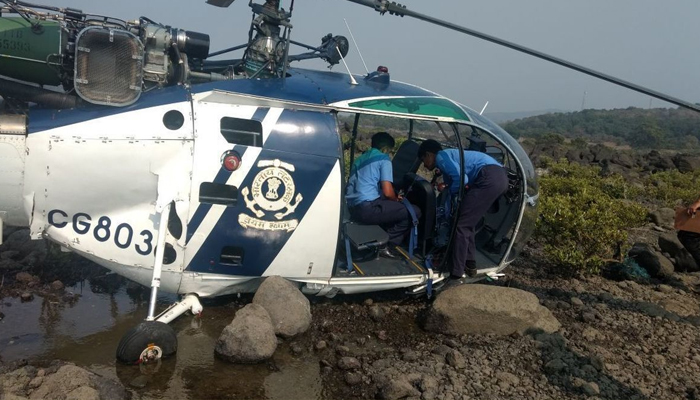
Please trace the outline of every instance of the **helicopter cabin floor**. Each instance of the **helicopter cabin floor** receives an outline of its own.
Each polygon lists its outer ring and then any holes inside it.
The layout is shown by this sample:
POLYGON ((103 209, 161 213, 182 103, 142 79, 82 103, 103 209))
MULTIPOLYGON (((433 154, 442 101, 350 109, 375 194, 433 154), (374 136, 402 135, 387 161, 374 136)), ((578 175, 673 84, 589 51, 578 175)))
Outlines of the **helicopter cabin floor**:
MULTIPOLYGON (((425 274, 428 272, 424 265, 423 258, 415 253, 413 259, 409 259, 408 252, 405 248, 401 247, 396 249, 402 256, 395 259, 390 259, 381 257, 377 257, 369 260, 353 262, 353 272, 348 274, 346 268, 339 268, 335 275, 340 276, 373 277, 382 276, 395 276, 425 274)), ((487 254, 477 250, 477 265, 490 267, 499 263, 493 260, 487 254)))

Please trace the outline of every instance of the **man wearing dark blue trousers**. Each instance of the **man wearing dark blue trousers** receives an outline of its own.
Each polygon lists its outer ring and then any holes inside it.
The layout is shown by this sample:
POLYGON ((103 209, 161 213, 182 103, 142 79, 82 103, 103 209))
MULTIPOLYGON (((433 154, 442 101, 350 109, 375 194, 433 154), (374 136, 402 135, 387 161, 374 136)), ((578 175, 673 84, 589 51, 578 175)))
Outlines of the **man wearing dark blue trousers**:
POLYGON ((443 149, 439 142, 432 140, 426 140, 419 146, 418 155, 425 167, 431 170, 438 168, 443 175, 444 182, 452 194, 456 196, 462 186, 466 188, 458 213, 455 236, 452 243, 452 250, 450 270, 452 280, 457 280, 463 277, 466 272, 470 276, 476 275, 477 268, 476 263, 475 229, 477 224, 491 206, 508 188, 508 178, 504 167, 493 158, 482 152, 467 150, 463 152, 464 164, 464 175, 460 178, 460 155, 457 149, 443 149))
MULTIPOLYGON (((372 136, 372 147, 355 160, 352 166, 346 192, 346 199, 351 216, 354 221, 364 224, 378 225, 387 231, 392 247, 380 249, 380 255, 389 258, 396 258, 393 247, 400 245, 411 228, 412 218, 402 200, 395 192, 392 183, 393 179, 392 164, 387 153, 394 147, 395 141, 387 132, 378 132, 372 136)), ((421 217, 420 209, 414 205, 410 205, 414 209, 417 219, 421 217)))

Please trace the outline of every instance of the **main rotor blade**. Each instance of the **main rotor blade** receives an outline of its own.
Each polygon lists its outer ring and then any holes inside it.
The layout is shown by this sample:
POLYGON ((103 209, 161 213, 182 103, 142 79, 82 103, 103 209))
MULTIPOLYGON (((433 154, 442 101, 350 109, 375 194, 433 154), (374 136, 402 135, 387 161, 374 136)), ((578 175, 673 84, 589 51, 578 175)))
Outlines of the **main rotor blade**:
POLYGON ((606 81, 638 92, 685 108, 700 112, 700 106, 635 84, 550 55, 486 34, 442 20, 409 10, 405 6, 390 2, 386 0, 347 0, 351 2, 369 7, 374 9, 382 14, 388 12, 391 14, 401 16, 408 16, 476 37, 524 53, 606 81))

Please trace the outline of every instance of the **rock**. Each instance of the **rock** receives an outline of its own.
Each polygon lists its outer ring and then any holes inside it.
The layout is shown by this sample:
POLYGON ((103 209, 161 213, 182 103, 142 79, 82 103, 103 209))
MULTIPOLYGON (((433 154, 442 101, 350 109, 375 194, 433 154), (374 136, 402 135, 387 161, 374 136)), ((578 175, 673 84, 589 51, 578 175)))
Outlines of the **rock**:
POLYGON ((29 384, 36 375, 36 369, 30 366, 26 366, 0 376, 0 394, 26 395, 25 390, 29 384))
POLYGON ((591 323, 595 321, 596 319, 596 314, 592 312, 583 312, 581 315, 582 322, 583 321, 589 323, 591 323))
POLYGON ((517 289, 476 284, 457 286, 446 290, 437 296, 430 309, 426 321, 425 328, 430 331, 452 335, 479 334, 489 333, 505 336, 515 332, 524 333, 531 329, 542 330, 546 332, 554 332, 560 328, 560 324, 548 309, 540 305, 538 298, 534 294, 517 289))
POLYGON ((353 386, 360 384, 362 381, 362 376, 360 373, 348 372, 345 376, 345 381, 348 385, 353 386))
POLYGON ((103 377, 98 376, 88 371, 73 365, 63 365, 54 374, 46 375, 42 384, 36 390, 31 393, 31 399, 55 399, 55 398, 95 400, 103 399, 107 400, 126 399, 131 398, 130 394, 121 384, 103 377))
POLYGON ((668 208, 661 208, 657 210, 650 212, 648 216, 651 221, 656 225, 660 227, 668 228, 673 227, 674 223, 675 215, 675 210, 668 208))
POLYGON ((674 259, 681 249, 685 249, 677 237, 675 233, 665 233, 658 236, 658 244, 660 249, 662 253, 668 253, 674 259))
POLYGON ((654 250, 650 245, 643 243, 635 243, 628 253, 630 257, 634 258, 638 265, 646 270, 653 277, 668 277, 672 275, 674 271, 674 267, 670 260, 669 260, 660 253, 654 250))
POLYGON ((377 322, 381 321, 384 318, 385 314, 384 310, 379 306, 375 305, 371 306, 369 312, 371 319, 377 322))
POLYGON ((276 349, 278 343, 272 321, 265 308, 257 304, 248 304, 237 312, 233 320, 223 331, 216 344, 215 350, 216 354, 229 361, 236 363, 255 363, 270 358, 276 349))
POLYGON ((16 274, 15 279, 18 283, 27 284, 32 282, 36 280, 36 278, 30 274, 26 272, 20 272, 16 274))
POLYGON ((318 342, 317 342, 315 346, 315 349, 320 351, 326 348, 327 348, 327 342, 322 340, 318 342))
POLYGON ((570 300, 572 306, 579 307, 583 307, 584 305, 583 301, 580 299, 576 297, 572 297, 570 300))
POLYGON ((340 345, 336 347, 336 353, 342 356, 345 356, 350 354, 350 349, 348 346, 340 345))
POLYGON ((593 341, 597 339, 600 335, 599 331, 591 327, 586 327, 583 332, 582 334, 583 338, 589 341, 593 341))
POLYGON ((364 301, 364 305, 368 306, 372 306, 374 302, 373 303, 373 299, 369 298, 364 301))
POLYGON ((388 334, 383 330, 382 330, 377 333, 377 338, 382 341, 384 341, 388 340, 388 334))
POLYGON ((666 294, 671 293, 674 291, 673 287, 669 286, 670 285, 660 284, 657 289, 661 292, 666 294))
POLYGON ((497 372, 495 375, 496 379, 500 381, 508 383, 510 386, 514 386, 517 387, 520 383, 520 379, 516 376, 508 372, 497 372))
POLYGON ((20 296, 22 302, 27 302, 33 300, 33 294, 29 292, 23 292, 20 296))
POLYGON ((411 362, 415 361, 419 359, 419 356, 417 352, 413 351, 408 351, 402 355, 404 356, 402 357, 404 361, 411 362))
POLYGON ((52 282, 50 286, 52 290, 57 291, 62 291, 64 288, 64 284, 59 280, 55 280, 57 281, 52 282))
POLYGON ((647 302, 638 302, 636 306, 639 311, 651 317, 661 317, 665 316, 668 312, 662 307, 656 304, 647 302))
POLYGON ((645 367, 644 366, 642 359, 639 356, 635 354, 631 354, 629 357, 631 361, 641 367, 645 367))
POLYGON ((591 396, 597 396, 601 393, 599 387, 596 383, 592 382, 586 382, 581 388, 586 395, 591 396))
POLYGON ((30 229, 19 229, 8 236, 7 238, 0 247, 0 251, 17 251, 12 259, 21 260, 22 264, 27 265, 40 266, 45 260, 48 253, 48 246, 46 240, 30 240, 30 229))
POLYGON ((387 400, 394 400, 409 397, 420 397, 421 393, 411 385, 412 384, 402 377, 392 379, 387 379, 382 382, 379 387, 379 398, 387 400))
POLYGON ((694 156, 678 153, 672 159, 673 163, 680 172, 684 173, 688 172, 692 172, 700 168, 700 157, 694 156))
POLYGON ((466 362, 463 355, 459 351, 453 350, 448 352, 445 357, 447 364, 451 366, 456 369, 464 369, 466 365, 466 362))
POLYGON ((681 317, 687 317, 700 314, 700 308, 696 302, 680 301, 675 299, 669 298, 661 301, 660 304, 663 308, 672 313, 676 314, 681 317))
POLYGON ((297 343, 294 343, 290 345, 290 349, 293 354, 298 355, 302 354, 304 350, 303 346, 301 344, 297 343))
POLYGON ((555 374, 567 368, 566 364, 560 359, 556 358, 546 363, 544 366, 545 371, 550 374, 555 374))
POLYGON ((275 333, 283 337, 291 337, 304 332, 309 328, 311 321, 310 301, 299 290, 293 283, 279 276, 273 276, 265 279, 258 289, 253 299, 253 303, 262 306, 268 313, 275 329, 275 333))
POLYGON ((359 369, 361 368, 361 364, 359 360, 353 357, 341 357, 338 361, 337 365, 339 369, 346 370, 354 370, 359 369))
POLYGON ((675 260, 674 264, 676 272, 697 272, 700 268, 690 253, 687 249, 684 248, 679 250, 675 256, 675 260))

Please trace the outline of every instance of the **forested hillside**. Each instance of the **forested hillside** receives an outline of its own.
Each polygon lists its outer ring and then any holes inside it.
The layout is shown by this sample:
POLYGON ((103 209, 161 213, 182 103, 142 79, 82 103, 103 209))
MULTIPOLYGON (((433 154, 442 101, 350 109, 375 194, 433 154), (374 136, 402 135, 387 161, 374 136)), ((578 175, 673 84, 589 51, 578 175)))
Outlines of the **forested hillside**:
POLYGON ((669 149, 700 150, 700 113, 683 109, 650 109, 629 108, 612 110, 584 110, 579 112, 547 114, 511 121, 501 125, 515 137, 524 137, 537 138, 547 135, 558 134, 570 139, 583 138, 589 141, 607 141, 642 149, 669 149))

